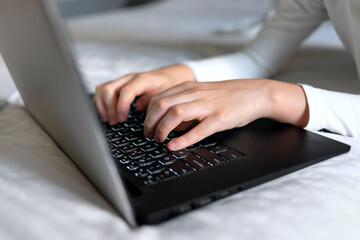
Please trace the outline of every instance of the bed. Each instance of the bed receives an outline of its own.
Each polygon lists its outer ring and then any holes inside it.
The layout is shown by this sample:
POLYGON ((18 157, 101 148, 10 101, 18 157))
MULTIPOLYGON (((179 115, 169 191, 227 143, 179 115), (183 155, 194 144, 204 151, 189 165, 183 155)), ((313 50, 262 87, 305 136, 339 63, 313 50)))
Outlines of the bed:
MULTIPOLYGON (((26 110, 4 64, 0 58, 0 110, 0 239, 144 239, 148 240, 173 239, 358 239, 360 220, 360 139, 320 132, 323 135, 351 145, 350 152, 243 192, 234 195, 161 224, 131 229, 104 198, 44 131, 32 119, 26 110)), ((259 28, 260 22, 267 14, 271 6, 270 1, 251 1, 213 0, 167 0, 129 10, 117 10, 67 20, 75 42, 73 46, 77 61, 89 92, 93 91, 95 85, 130 72, 144 71, 192 59, 196 59, 232 51, 240 48, 254 37, 259 28), (181 10, 187 13, 186 17, 180 14, 181 10)), ((330 23, 324 23, 303 45, 301 49, 285 64, 275 79, 307 83, 327 89, 360 94, 360 88, 356 70, 351 58, 343 48, 330 23)))

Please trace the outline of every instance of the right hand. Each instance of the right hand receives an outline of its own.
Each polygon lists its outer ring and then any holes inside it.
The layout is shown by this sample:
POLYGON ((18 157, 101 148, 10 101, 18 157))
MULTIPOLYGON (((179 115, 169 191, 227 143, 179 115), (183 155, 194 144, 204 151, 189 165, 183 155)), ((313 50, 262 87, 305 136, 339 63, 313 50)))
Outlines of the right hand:
POLYGON ((195 77, 193 71, 185 65, 176 65, 173 66, 153 71, 142 73, 134 73, 128 74, 116 80, 99 85, 96 88, 96 92, 93 100, 94 100, 96 107, 103 121, 107 122, 111 125, 115 125, 120 122, 123 122, 127 120, 131 103, 139 96, 136 102, 137 110, 146 110, 152 96, 174 86, 186 81, 195 81, 195 77))

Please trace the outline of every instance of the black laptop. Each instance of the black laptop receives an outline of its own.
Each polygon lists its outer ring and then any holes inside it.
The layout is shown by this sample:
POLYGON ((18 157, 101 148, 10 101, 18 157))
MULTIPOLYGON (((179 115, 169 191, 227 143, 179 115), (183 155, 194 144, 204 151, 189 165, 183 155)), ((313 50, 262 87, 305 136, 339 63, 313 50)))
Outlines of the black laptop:
POLYGON ((30 114, 57 143, 60 147, 114 206, 125 220, 132 226, 157 223, 202 206, 235 193, 274 179, 335 156, 349 151, 350 147, 344 144, 299 128, 265 119, 258 120, 244 127, 218 133, 183 150, 172 152, 166 148, 166 143, 181 133, 172 132, 165 143, 160 144, 143 136, 143 123, 146 112, 138 112, 133 104, 128 122, 112 126, 100 121, 88 94, 84 90, 81 79, 72 56, 67 32, 60 17, 56 3, 52 0, 0 0, 0 51, 6 63, 30 114))

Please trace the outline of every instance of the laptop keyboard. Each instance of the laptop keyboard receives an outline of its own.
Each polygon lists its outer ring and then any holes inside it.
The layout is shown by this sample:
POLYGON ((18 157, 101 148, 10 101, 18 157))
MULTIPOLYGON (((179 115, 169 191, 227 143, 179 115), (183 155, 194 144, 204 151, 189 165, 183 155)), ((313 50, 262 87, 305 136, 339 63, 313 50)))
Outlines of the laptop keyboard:
POLYGON ((171 151, 167 149, 166 144, 170 141, 184 133, 171 132, 164 143, 157 143, 152 139, 146 138, 143 134, 144 127, 143 124, 147 113, 138 111, 133 103, 131 107, 128 119, 125 123, 120 123, 114 126, 110 126, 109 124, 102 122, 102 126, 111 152, 115 160, 119 162, 121 166, 133 175, 141 179, 147 185, 153 185, 192 173, 230 161, 237 158, 244 158, 245 154, 234 149, 219 143, 215 139, 208 138, 200 142, 178 151, 171 151))

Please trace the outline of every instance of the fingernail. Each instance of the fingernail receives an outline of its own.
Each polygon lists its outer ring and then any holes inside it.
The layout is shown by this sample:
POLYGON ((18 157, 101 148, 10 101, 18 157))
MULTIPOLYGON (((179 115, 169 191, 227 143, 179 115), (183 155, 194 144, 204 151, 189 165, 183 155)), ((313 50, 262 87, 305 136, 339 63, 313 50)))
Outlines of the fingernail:
POLYGON ((142 104, 144 103, 144 99, 142 98, 141 98, 137 100, 137 103, 142 104))
POLYGON ((173 150, 177 150, 177 144, 176 143, 171 141, 172 142, 169 142, 167 146, 168 148, 169 149, 175 151, 173 150))
POLYGON ((114 117, 111 117, 109 123, 111 125, 115 125, 116 123, 116 121, 114 117))
POLYGON ((146 131, 144 131, 144 136, 148 138, 150 138, 149 133, 146 131))
POLYGON ((160 142, 160 138, 156 136, 154 138, 156 142, 160 142))
POLYGON ((118 119, 120 122, 124 122, 125 120, 125 116, 121 113, 118 114, 118 119))

